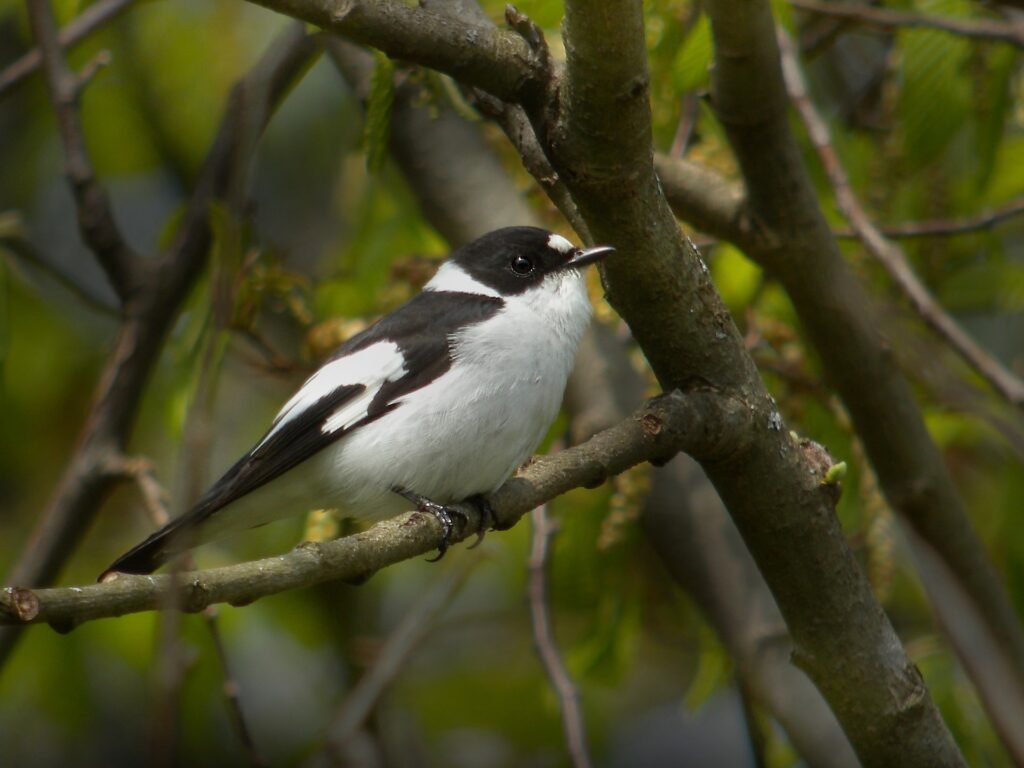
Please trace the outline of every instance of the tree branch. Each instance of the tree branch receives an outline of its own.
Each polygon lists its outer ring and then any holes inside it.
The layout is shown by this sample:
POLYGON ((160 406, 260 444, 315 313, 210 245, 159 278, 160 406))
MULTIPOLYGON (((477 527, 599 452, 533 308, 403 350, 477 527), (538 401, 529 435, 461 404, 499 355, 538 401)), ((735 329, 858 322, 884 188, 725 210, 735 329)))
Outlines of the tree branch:
MULTIPOLYGON (((751 209, 778 238, 779 246, 750 253, 779 278, 792 299, 807 334, 816 347, 829 376, 841 394, 868 451, 889 502, 911 522, 963 579, 1006 651, 1019 660, 1024 643, 1010 603, 974 533, 908 387, 879 333, 871 303, 860 285, 847 270, 820 209, 786 118, 787 99, 776 47, 774 25, 767 5, 731 0, 719 0, 710 7, 716 51, 713 86, 715 108, 728 133, 746 182, 751 209)), ((916 754, 927 756, 930 745, 941 745, 947 761, 953 748, 941 724, 933 723, 907 743, 916 754)), ((941 597, 932 594, 933 604, 941 611, 941 597)), ((851 732, 856 750, 862 751, 851 732)))
MULTIPOLYGON (((691 458, 681 455, 652 473, 650 492, 643 506, 641 525, 669 576, 692 598, 729 653, 742 684, 785 730, 790 742, 806 764, 830 768, 854 768, 860 764, 829 705, 805 673, 791 663, 792 642, 777 604, 722 502, 704 473, 691 458)), ((624 416, 641 397, 646 383, 626 357, 623 343, 599 326, 581 344, 577 365, 587 374, 571 377, 567 400, 573 442, 581 442, 624 416)))
POLYGON ((555 641, 548 612, 546 576, 550 541, 557 531, 558 525, 547 516, 546 504, 537 506, 531 513, 532 525, 532 542, 528 565, 528 590, 532 629, 535 649, 558 698, 568 755, 574 768, 588 768, 592 765, 587 746, 585 726, 575 685, 562 660, 555 641))
POLYGON ((806 669, 825 694, 862 758, 898 762, 919 749, 956 765, 960 758, 917 673, 899 647, 899 642, 849 550, 819 486, 805 483, 816 459, 792 444, 730 317, 713 288, 700 258, 681 237, 653 170, 643 19, 639 3, 622 0, 604 4, 598 13, 586 2, 568 2, 563 30, 567 59, 558 105, 547 105, 543 115, 529 114, 555 168, 564 179, 597 241, 614 244, 618 253, 603 266, 609 300, 628 323, 664 387, 700 378, 743 393, 757 426, 749 451, 727 463, 703 462, 706 469, 733 516, 786 617, 806 669), (798 529, 801 554, 792 552, 798 529), (554 125, 545 125, 553 113, 558 116, 554 125))
MULTIPOLYGON (((100 0, 87 8, 76 18, 60 30, 57 39, 61 48, 66 49, 73 47, 83 40, 100 27, 119 16, 133 4, 136 0, 100 0)), ((17 84, 37 70, 42 62, 42 57, 39 48, 33 48, 0 72, 0 98, 17 84)))
POLYGON ((82 88, 87 79, 74 74, 65 63, 58 36, 56 22, 49 0, 28 0, 27 5, 30 24, 39 48, 42 66, 56 117, 65 156, 65 169, 75 202, 79 228, 83 240, 94 254, 119 298, 124 302, 130 299, 142 279, 143 263, 126 243, 115 221, 108 196, 96 180, 87 151, 78 111, 78 102, 82 88))
POLYGON ((12 269, 16 267, 18 261, 48 276, 56 283, 66 290, 85 306, 94 311, 106 316, 117 317, 119 309, 116 303, 105 297, 98 296, 64 271, 53 264, 37 250, 33 243, 29 241, 21 230, 20 222, 5 214, 0 214, 0 248, 10 252, 12 269))
POLYGON ((743 250, 755 250, 773 245, 772 234, 756 221, 746 201, 742 185, 730 181, 719 173, 698 163, 682 158, 674 158, 660 153, 655 155, 655 165, 659 180, 665 195, 674 212, 682 219, 706 234, 734 243, 743 250))
MULTIPOLYGON (((947 506, 945 520, 936 529, 935 499, 928 499, 924 508, 914 509, 909 521, 917 527, 921 539, 911 538, 923 580, 940 620, 976 686, 990 716, 1004 743, 1019 761, 1024 761, 1024 736, 1016 725, 1024 708, 1024 634, 1008 599, 963 511, 947 506), (976 605, 966 614, 953 598, 964 592, 970 594, 976 605), (964 539, 949 541, 954 524, 964 533, 964 539), (945 562, 945 568, 928 567, 937 553, 945 562), (956 591, 949 588, 950 573, 962 580, 956 591)), ((784 79, 832 184, 839 207, 871 254, 879 260, 909 299, 919 315, 979 374, 1010 403, 1019 408, 1024 404, 1024 383, 981 349, 935 301, 911 269, 901 249, 884 239, 868 218, 852 190, 844 170, 830 142, 827 127, 807 97, 793 48, 781 32, 778 37, 784 79)), ((895 507, 900 499, 889 496, 895 507)), ((900 511, 907 515, 906 500, 900 511)), ((876 470, 882 475, 875 457, 876 470)))
MULTIPOLYGON (((0 625, 48 623, 63 631, 87 621, 173 606, 194 613, 216 603, 243 605, 270 594, 333 580, 361 580, 384 567, 434 550, 442 530, 432 515, 414 512, 400 515, 353 536, 320 544, 306 543, 281 556, 221 568, 168 575, 142 576, 124 575, 103 584, 35 590, 13 586, 0 590, 0 625)), ((749 407, 740 400, 705 390, 688 393, 675 392, 656 397, 630 417, 579 446, 548 456, 538 457, 489 498, 499 530, 509 528, 531 509, 575 487, 592 487, 642 461, 665 461, 681 449, 710 461, 725 461, 744 450, 751 431, 749 407)), ((481 520, 474 505, 463 506, 466 523, 453 533, 453 542, 475 534, 481 520)))
POLYGON ((507 103, 474 89, 470 96, 474 105, 481 114, 493 120, 499 125, 518 154, 524 167, 585 243, 595 244, 586 223, 582 217, 568 188, 551 165, 531 123, 525 111, 520 105, 507 103))
MULTIPOLYGON (((118 466, 128 440, 146 381, 161 351, 164 337, 176 317, 178 308, 205 265, 211 236, 208 218, 209 203, 235 185, 234 177, 245 169, 254 141, 245 131, 261 130, 270 114, 266 107, 277 103, 319 50, 319 44, 296 24, 278 39, 244 79, 234 88, 218 137, 209 153, 196 190, 175 241, 149 274, 148 282, 124 308, 124 316, 114 348, 103 372, 75 454, 71 459, 22 556, 7 575, 6 583, 38 586, 50 584, 115 483, 124 477, 118 466)), ((0 630, 0 664, 7 657, 17 638, 16 629, 0 630)))
POLYGON ((866 5, 840 2, 823 2, 819 0, 788 0, 793 7, 812 13, 888 29, 913 28, 922 28, 938 30, 964 37, 1005 43, 1024 49, 1024 24, 980 19, 961 19, 937 17, 866 5))
MULTIPOLYGON (((934 537, 930 548, 942 556, 977 603, 969 615, 983 619, 983 626, 963 621, 948 601, 949 589, 922 568, 921 576, 937 614, 980 692, 1004 738, 1010 731, 1003 727, 1013 709, 994 702, 1009 695, 1006 676, 989 676, 990 669, 1021 669, 1009 659, 1019 658, 1016 619, 953 489, 904 382, 897 381, 889 346, 880 336, 862 288, 843 266, 831 240, 816 223, 792 214, 810 203, 804 195, 794 196, 786 174, 799 165, 769 164, 751 174, 764 189, 757 197, 772 204, 761 209, 774 222, 771 228, 757 217, 757 209, 744 201, 738 189, 710 170, 670 158, 657 157, 662 184, 676 214, 702 229, 731 242, 782 280, 820 353, 825 367, 858 422, 858 433, 865 437, 874 466, 880 467, 885 492, 891 504, 924 536, 934 537), (976 654, 977 644, 969 636, 976 632, 991 632, 986 648, 1000 648, 1007 658, 996 662, 988 653, 976 654), (712 195, 717 203, 700 200, 702 188, 724 190, 712 195), (748 217, 759 230, 735 224, 741 215, 748 217), (943 533, 950 524, 958 534, 943 533)), ((1024 209, 1018 201, 973 219, 898 225, 883 231, 894 236, 953 234, 987 227, 1024 209)), ((745 138, 751 157, 766 150, 765 134, 753 125, 745 138)), ((757 65, 754 79, 760 85, 763 65, 757 65)), ((1000 418, 988 417, 1001 430, 1000 418)))
POLYGON ((480 562, 480 558, 465 558, 415 599, 379 650, 371 667, 365 671, 343 700, 328 728, 328 736, 325 751, 334 758, 331 764, 346 765, 359 762, 347 759, 347 748, 351 746, 351 741, 364 726, 383 695, 401 672, 410 656, 434 627, 439 617, 448 607, 469 576, 474 566, 480 562))
POLYGON ((882 266, 925 323, 944 339, 999 395, 1015 406, 1024 408, 1024 382, 978 345, 938 303, 913 271, 902 249, 887 240, 871 221, 851 187, 849 179, 831 142, 827 125, 810 100, 793 45, 781 29, 778 34, 783 75, 790 98, 802 120, 830 181, 838 207, 866 249, 882 266))
MULTIPOLYGON (((1006 220, 1024 214, 1024 198, 1017 198, 996 208, 972 216, 912 222, 879 227, 881 234, 890 239, 904 239, 934 237, 941 237, 970 234, 989 230, 1006 220)), ((859 239, 860 235, 852 229, 834 231, 836 238, 859 239)))
MULTIPOLYGON (((918 673, 908 659, 844 539, 819 486, 803 484, 815 458, 792 444, 730 317, 713 288, 699 256, 683 242, 653 171, 643 20, 639 4, 625 0, 603 4, 600 14, 582 0, 569 0, 563 28, 567 57, 561 120, 552 161, 570 187, 597 240, 615 245, 619 252, 605 264, 609 299, 629 324, 663 386, 698 377, 738 390, 753 408, 756 432, 749 452, 731 463, 701 462, 736 523, 778 603, 794 640, 794 655, 826 697, 863 763, 963 763, 918 673)), ((748 14, 767 14, 766 7, 743 2, 730 6, 715 4, 711 19, 730 29, 745 30, 748 14)), ((729 45, 729 64, 747 55, 749 38, 729 45)), ((772 95, 752 86, 743 96, 758 104, 772 95)), ((725 69, 719 54, 718 75, 725 69)))
POLYGON ((690 595, 720 639, 735 664, 736 675, 764 709, 782 726, 796 751, 807 765, 834 768, 855 768, 861 764, 824 697, 805 672, 793 665, 793 644, 785 622, 763 578, 721 502, 699 467, 685 456, 679 456, 654 474, 650 496, 643 510, 642 525, 669 575, 690 595))
POLYGON ((519 35, 493 26, 474 22, 421 5, 409 5, 397 0, 249 0, 267 8, 342 35, 350 40, 379 49, 392 58, 417 63, 450 75, 467 84, 476 86, 505 100, 517 101, 526 93, 539 87, 545 75, 543 64, 519 35))
MULTIPOLYGON (((679 218, 712 237, 733 243, 756 259, 756 252, 779 245, 776 236, 758 221, 749 207, 741 184, 731 181, 711 168, 690 160, 657 153, 655 163, 660 182, 671 207, 679 218)), ((909 222, 877 227, 883 236, 890 239, 902 239, 956 236, 986 231, 1007 220, 1024 214, 1024 198, 1017 198, 994 208, 972 216, 909 222)), ((835 229, 832 234, 839 239, 859 239, 858 233, 852 229, 835 229)))
MULTIPOLYGON (((488 147, 478 128, 448 109, 426 106, 430 97, 415 80, 406 79, 396 88, 391 114, 388 149, 408 182, 426 219, 454 248, 498 228, 533 221, 534 213, 519 194, 507 194, 507 172, 488 147)), ((328 53, 352 90, 364 102, 368 95, 373 60, 366 50, 333 35, 328 41, 328 53)))

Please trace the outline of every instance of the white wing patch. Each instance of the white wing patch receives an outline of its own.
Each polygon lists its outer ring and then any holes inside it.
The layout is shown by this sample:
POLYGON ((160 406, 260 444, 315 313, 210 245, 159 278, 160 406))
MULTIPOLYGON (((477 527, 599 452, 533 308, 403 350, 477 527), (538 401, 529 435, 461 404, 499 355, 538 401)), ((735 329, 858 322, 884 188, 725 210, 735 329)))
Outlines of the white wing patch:
POLYGON ((351 426, 366 416, 369 406, 384 380, 383 380, 374 388, 367 388, 359 396, 347 401, 330 416, 321 427, 321 432, 326 435, 351 426))
POLYGON ((575 250, 575 246, 565 238, 557 234, 550 234, 547 240, 547 247, 560 253, 565 254, 575 250))
POLYGON ((454 262, 446 261, 441 266, 431 280, 424 286, 424 290, 467 293, 501 298, 500 294, 495 290, 481 283, 475 279, 454 262))
POLYGON ((405 361, 399 348, 394 342, 381 341, 353 353, 327 363, 312 375, 282 408, 274 420, 272 428, 256 449, 265 443, 286 424, 300 415, 310 407, 341 387, 357 384, 365 385, 365 390, 353 399, 346 402, 328 418, 321 428, 325 434, 351 425, 363 417, 369 404, 379 390, 386 382, 395 380, 406 374, 405 361))

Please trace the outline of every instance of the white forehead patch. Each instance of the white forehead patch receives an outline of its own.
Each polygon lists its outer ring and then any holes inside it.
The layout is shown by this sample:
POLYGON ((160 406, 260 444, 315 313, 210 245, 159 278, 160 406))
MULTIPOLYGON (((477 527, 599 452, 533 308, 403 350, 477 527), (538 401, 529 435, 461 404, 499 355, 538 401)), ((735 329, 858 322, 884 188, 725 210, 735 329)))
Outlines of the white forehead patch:
POLYGON ((576 249, 574 245, 565 238, 557 234, 551 234, 547 240, 547 245, 550 249, 566 254, 576 249))

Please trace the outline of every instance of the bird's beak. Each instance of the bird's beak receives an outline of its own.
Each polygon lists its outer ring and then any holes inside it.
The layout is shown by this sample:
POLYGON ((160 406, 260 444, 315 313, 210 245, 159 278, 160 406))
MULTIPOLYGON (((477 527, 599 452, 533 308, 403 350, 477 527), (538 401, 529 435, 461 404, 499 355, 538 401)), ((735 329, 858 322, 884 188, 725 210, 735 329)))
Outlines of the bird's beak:
POLYGON ((610 246, 598 246, 587 249, 577 250, 567 263, 563 266, 567 268, 580 268, 596 262, 615 251, 615 248, 610 246))

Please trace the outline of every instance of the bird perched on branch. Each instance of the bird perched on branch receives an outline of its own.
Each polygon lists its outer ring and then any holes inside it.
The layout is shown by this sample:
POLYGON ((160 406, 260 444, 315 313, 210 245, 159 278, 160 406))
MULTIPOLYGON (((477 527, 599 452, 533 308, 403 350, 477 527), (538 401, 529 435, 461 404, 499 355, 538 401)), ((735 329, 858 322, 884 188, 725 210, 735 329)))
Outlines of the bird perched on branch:
POLYGON ((579 249, 562 236, 530 226, 496 230, 456 250, 417 296, 344 343, 286 402, 258 443, 217 481, 190 511, 166 525, 112 563, 100 580, 116 573, 150 573, 175 554, 216 537, 312 509, 339 505, 355 517, 378 518, 396 510, 393 502, 404 499, 437 517, 444 533, 438 549, 443 555, 452 527, 450 504, 474 499, 487 512, 483 496, 494 492, 536 449, 557 413, 580 339, 589 321, 590 309, 581 269, 615 250, 610 247, 579 249))

